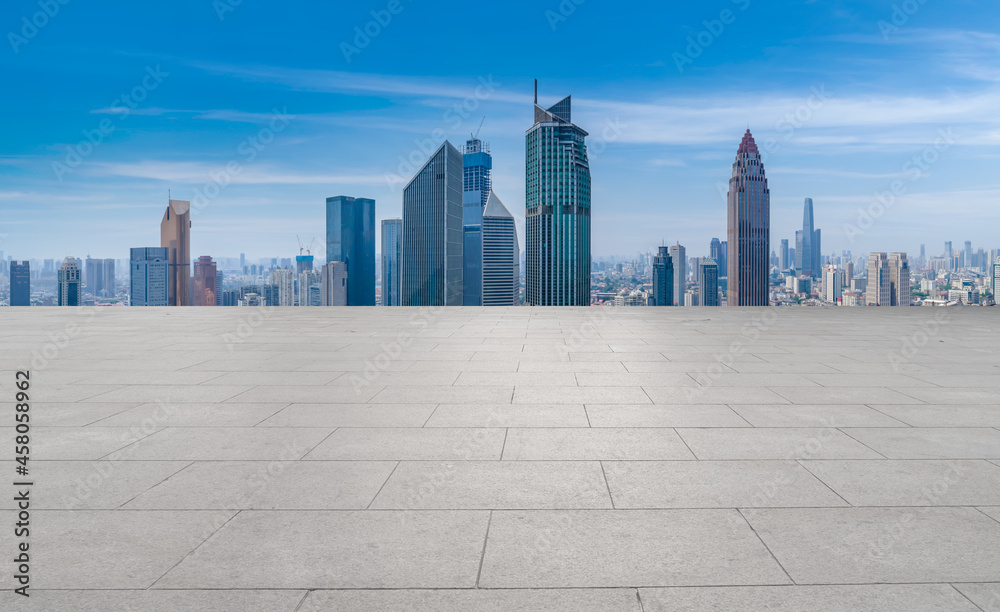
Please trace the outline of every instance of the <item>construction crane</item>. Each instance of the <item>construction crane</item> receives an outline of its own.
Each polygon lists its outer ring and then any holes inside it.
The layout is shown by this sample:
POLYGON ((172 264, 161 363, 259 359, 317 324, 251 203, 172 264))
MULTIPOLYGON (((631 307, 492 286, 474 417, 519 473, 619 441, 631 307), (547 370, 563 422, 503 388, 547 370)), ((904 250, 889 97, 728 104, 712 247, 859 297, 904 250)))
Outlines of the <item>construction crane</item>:
POLYGON ((484 116, 479 126, 475 132, 471 134, 473 140, 477 139, 479 133, 485 121, 486 117, 484 116))
POLYGON ((298 235, 296 236, 300 249, 300 255, 312 255, 312 251, 316 243, 316 239, 314 236, 307 248, 304 244, 298 235))

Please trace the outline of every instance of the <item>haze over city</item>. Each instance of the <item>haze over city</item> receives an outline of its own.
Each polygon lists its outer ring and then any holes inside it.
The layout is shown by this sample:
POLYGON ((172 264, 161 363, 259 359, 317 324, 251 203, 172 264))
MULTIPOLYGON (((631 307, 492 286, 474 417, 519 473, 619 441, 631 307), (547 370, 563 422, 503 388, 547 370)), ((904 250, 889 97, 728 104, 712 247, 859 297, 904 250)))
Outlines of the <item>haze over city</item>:
POLYGON ((726 186, 740 137, 749 125, 762 150, 771 190, 771 249, 801 228, 803 198, 814 198, 816 227, 823 227, 823 252, 918 251, 921 243, 936 257, 946 240, 994 248, 1000 178, 996 170, 1000 140, 997 5, 983 2, 944 3, 840 2, 772 5, 750 0, 608 11, 593 2, 507 3, 502 10, 487 6, 409 2, 270 7, 227 1, 122 6, 114 16, 86 3, 66 3, 34 31, 19 20, 40 10, 35 2, 14 2, 6 12, 9 50, 0 56, 9 91, 0 104, 9 121, 0 153, 0 249, 19 258, 125 257, 132 246, 157 243, 158 223, 168 196, 198 202, 198 194, 219 192, 193 211, 192 256, 263 258, 298 254, 296 236, 323 241, 325 198, 342 194, 375 199, 377 219, 401 216, 402 188, 444 138, 459 146, 474 132, 493 147, 493 188, 513 214, 524 245, 525 131, 532 126, 532 79, 539 78, 542 107, 573 95, 573 122, 587 131, 593 186, 592 256, 631 255, 680 241, 691 255, 707 255, 710 238, 726 238, 726 186), (890 191, 895 180, 904 187, 888 208, 872 207, 877 193, 890 191), (878 212, 870 224, 859 218, 859 208, 878 212))

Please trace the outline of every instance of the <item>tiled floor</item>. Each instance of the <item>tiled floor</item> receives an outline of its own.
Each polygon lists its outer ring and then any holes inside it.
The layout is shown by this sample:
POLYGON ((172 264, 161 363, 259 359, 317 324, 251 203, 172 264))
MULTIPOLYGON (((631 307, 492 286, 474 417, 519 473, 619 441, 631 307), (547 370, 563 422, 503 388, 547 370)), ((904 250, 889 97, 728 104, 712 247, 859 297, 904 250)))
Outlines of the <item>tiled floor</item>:
MULTIPOLYGON (((32 598, 0 594, 2 610, 212 610, 466 612, 869 611, 1000 611, 1000 309, 859 309, 704 309, 101 309, 34 308, 0 310, 0 433, 11 439, 15 369, 32 370, 32 598)), ((2 494, 1 554, 12 552, 13 495, 2 494)), ((0 468, 13 475, 12 456, 0 456, 0 468)))

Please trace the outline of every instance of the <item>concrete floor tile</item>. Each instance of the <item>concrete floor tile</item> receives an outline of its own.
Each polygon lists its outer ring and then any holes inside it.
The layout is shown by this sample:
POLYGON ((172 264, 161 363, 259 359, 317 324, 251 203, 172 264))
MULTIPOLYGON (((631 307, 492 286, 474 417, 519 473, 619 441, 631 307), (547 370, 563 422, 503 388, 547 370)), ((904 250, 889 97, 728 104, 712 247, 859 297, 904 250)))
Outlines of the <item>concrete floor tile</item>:
POLYGON ((587 405, 586 409, 591 427, 750 427, 749 423, 729 407, 722 405, 698 405, 694 406, 672 405, 621 406, 615 405, 587 405))
POLYGON ((975 582, 1000 581, 1000 525, 972 508, 848 508, 844 509, 756 509, 743 511, 751 525, 795 582, 813 584, 863 584, 970 581, 975 582))
POLYGON ((401 462, 370 507, 386 509, 608 509, 612 507, 601 466, 596 462, 568 462, 564 461, 540 462, 459 461, 455 462, 401 462))
POLYGON ((955 584, 954 587, 980 608, 984 612, 1000 612, 1000 582, 996 583, 968 584, 955 584))
POLYGON ((120 451, 133 460, 180 460, 199 461, 222 460, 236 461, 241 460, 294 460, 302 457, 331 433, 333 429, 216 427, 194 427, 190 428, 167 428, 120 451))
POLYGON ((536 588, 705 585, 738 584, 785 584, 790 581, 736 510, 603 511, 494 511, 479 585, 487 588, 536 588))
POLYGON ((732 409, 755 427, 888 427, 907 427, 908 425, 881 412, 866 406, 838 405, 821 405, 817 406, 799 405, 731 405, 732 409))
POLYGON ((126 505, 127 509, 166 509, 189 510, 232 509, 282 510, 366 509, 396 466, 396 462, 304 461, 246 461, 242 462, 212 461, 194 463, 138 496, 126 505))
POLYGON ((985 461, 933 460, 875 460, 871 461, 802 461, 803 466, 854 506, 959 506, 1000 505, 1000 467, 985 461))
POLYGON ((335 432, 307 456, 307 460, 366 460, 370 461, 391 460, 429 461, 440 460, 499 460, 503 448, 506 431, 502 428, 484 429, 460 428, 342 428, 335 432))
POLYGON ((175 589, 195 589, 410 588, 471 588, 475 586, 490 513, 467 511, 265 511, 244 511, 157 582, 156 588, 175 589))
POLYGON ((503 452, 503 461, 549 461, 638 460, 688 460, 694 458, 673 429, 647 428, 512 428, 508 430, 503 452))
POLYGON ((808 459, 880 459, 880 455, 836 429, 824 428, 737 428, 727 429, 719 428, 703 429, 686 428, 678 429, 678 433, 699 460, 755 460, 808 459))
POLYGON ((795 461, 684 461, 670 462, 648 461, 633 462, 607 461, 603 463, 615 508, 699 508, 808 507, 846 506, 845 501, 795 461))
POLYGON ((72 610, 76 612, 106 612, 110 610, 154 612, 202 612, 208 610, 215 612, 245 612, 249 610, 267 610, 275 612, 294 612, 305 596, 306 591, 227 590, 220 591, 114 590, 32 590, 29 598, 11 598, 11 606, 4 609, 12 612, 47 610, 72 610))
POLYGON ((107 427, 166 427, 170 426, 193 427, 252 427, 279 411, 288 404, 273 403, 269 404, 221 404, 151 403, 138 406, 121 412, 97 422, 96 426, 107 427))
POLYGON ((892 610, 912 612, 976 612, 976 607, 966 600, 949 585, 854 585, 848 586, 814 586, 748 587, 640 589, 644 612, 699 612, 711 610, 738 610, 742 612, 801 612, 807 610, 830 612, 884 612, 892 610))
POLYGON ((442 404, 436 408, 425 426, 432 427, 588 427, 587 413, 582 405, 502 404, 488 405, 442 404))
MULTIPOLYGON (((763 387, 686 387, 682 388, 668 387, 642 387, 655 404, 678 405, 697 404, 779 404, 788 402, 773 391, 763 387)), ((602 403, 594 401, 589 403, 602 403)))
POLYGON ((508 612, 513 611, 538 612, 641 612, 635 589, 578 589, 494 590, 477 589, 473 590, 317 591, 312 591, 297 612, 316 612, 334 610, 357 612, 483 612, 508 612))
POLYGON ((437 404, 292 404, 260 423, 257 427, 307 427, 311 428, 362 427, 422 427, 435 410, 437 404))
POLYGON ((898 420, 914 427, 927 427, 931 428, 950 427, 1000 427, 1000 409, 995 405, 912 405, 890 406, 873 405, 874 408, 898 420))
POLYGON ((913 404, 915 396, 891 389, 876 387, 777 387, 769 387, 776 394, 794 404, 813 405, 842 404, 858 405, 877 404, 913 404))
POLYGON ((641 387, 592 387, 570 386, 517 386, 514 391, 513 403, 520 404, 651 404, 650 399, 641 387))
POLYGON ((981 428, 849 428, 842 431, 890 459, 987 459, 1000 458, 1000 431, 995 429, 981 428))

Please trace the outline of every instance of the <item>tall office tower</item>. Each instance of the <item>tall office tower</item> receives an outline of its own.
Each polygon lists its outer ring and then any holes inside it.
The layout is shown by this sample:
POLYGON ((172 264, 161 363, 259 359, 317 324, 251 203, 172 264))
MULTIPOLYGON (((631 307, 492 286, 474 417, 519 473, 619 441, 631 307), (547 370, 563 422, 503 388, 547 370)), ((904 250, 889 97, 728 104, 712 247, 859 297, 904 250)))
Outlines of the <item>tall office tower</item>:
POLYGON ((537 105, 537 84, 536 80, 534 114, 534 125, 526 132, 526 303, 533 306, 590 306, 591 242, 591 175, 585 139, 589 134, 571 122, 571 97, 567 97, 547 110, 537 105))
POLYGON ((489 143, 484 143, 474 136, 466 144, 463 150, 463 305, 470 306, 483 305, 483 212, 491 193, 492 158, 489 151, 489 143))
POLYGON ((669 251, 673 264, 673 306, 684 306, 687 283, 687 260, 685 247, 678 244, 669 247, 669 251))
POLYGON ((813 235, 813 239, 812 243, 813 251, 812 255, 813 277, 820 277, 824 263, 821 248, 821 229, 815 229, 813 235))
POLYGON ((321 306, 347 306, 347 268, 345 263, 337 261, 326 263, 321 270, 321 306))
POLYGON ((710 248, 710 258, 716 262, 720 275, 726 275, 726 267, 725 263, 726 257, 726 242, 713 238, 710 248))
POLYGON ((216 306, 217 266, 210 256, 201 256, 194 262, 193 299, 192 305, 197 306, 216 306))
MULTIPOLYGON (((42 275, 55 275, 56 273, 54 262, 54 259, 44 259, 43 262, 42 275)), ((0 254, 2 254, 1 250, 0 254)))
POLYGON ((727 257, 728 269, 728 306, 769 306, 769 215, 770 201, 768 185, 759 150, 748 128, 739 147, 729 184, 728 201, 728 232, 729 252, 727 257))
POLYGON ((953 245, 951 241, 945 241, 945 248, 944 257, 947 261, 947 270, 954 270, 954 254, 953 245))
POLYGON ((375 201, 371 199, 338 196, 326 199, 326 227, 327 241, 326 262, 340 261, 346 264, 348 276, 347 286, 349 306, 375 306, 375 201))
POLYGON ((992 291, 995 302, 1000 303, 1000 295, 998 295, 998 289, 1000 289, 1000 258, 997 258, 992 265, 992 291))
POLYGON ((779 265, 781 272, 789 269, 789 239, 782 239, 780 243, 779 261, 779 265))
POLYGON ((240 256, 240 269, 242 270, 246 265, 246 257, 245 253, 241 253, 240 256))
POLYGON ((102 278, 103 282, 101 289, 101 294, 105 297, 114 297, 117 293, 117 284, 115 271, 116 261, 112 258, 107 258, 103 260, 102 278))
POLYGON ((844 279, 843 279, 845 287, 849 286, 854 277, 854 263, 849 258, 845 265, 844 270, 844 279))
POLYGON ((402 250, 402 237, 403 219, 384 219, 381 226, 382 252, 382 306, 401 306, 401 272, 402 250))
POLYGON ((969 268, 973 267, 973 258, 972 241, 965 241, 964 246, 964 266, 969 268))
POLYGON ((222 270, 217 270, 216 275, 216 306, 223 306, 223 279, 224 275, 222 270))
POLYGON ((163 247, 130 248, 130 306, 169 306, 168 288, 169 268, 169 250, 163 247))
POLYGON ((463 155, 446 140, 403 190, 403 222, 401 300, 402 306, 461 306, 463 302, 463 236, 462 215, 463 155))
POLYGON ((910 307, 912 300, 912 295, 908 262, 906 253, 895 252, 890 254, 888 260, 889 265, 890 297, 890 306, 910 307))
POLYGON ((720 306, 718 291, 719 267, 716 261, 711 258, 701 260, 700 266, 699 283, 699 298, 701 306, 720 306))
POLYGON ((170 306, 186 306, 191 304, 190 237, 191 222, 190 217, 190 201, 170 200, 161 223, 161 247, 168 248, 169 257, 168 272, 168 297, 170 306))
MULTIPOLYGON (((504 306, 519 305, 520 279, 519 269, 520 255, 516 229, 513 216, 494 193, 490 192, 487 204, 483 211, 482 224, 482 306, 504 306)), ((468 273, 468 269, 464 269, 463 274, 468 273)))
POLYGON ((277 287, 276 291, 276 295, 268 296, 277 299, 268 299, 266 303, 270 306, 295 306, 295 278, 294 273, 291 269, 285 268, 275 270, 271 273, 269 284, 277 287))
POLYGON ((58 306, 78 306, 82 305, 82 271, 74 258, 67 257, 64 261, 58 273, 58 306))
POLYGON ((10 306, 30 306, 30 266, 29 261, 22 261, 20 264, 13 260, 10 264, 10 298, 9 302, 10 306))
POLYGON ((654 304, 656 306, 675 306, 674 293, 674 268, 673 259, 669 252, 669 247, 664 246, 660 246, 658 252, 653 261, 653 272, 652 277, 654 304))
POLYGON ((926 253, 925 244, 921 244, 920 249, 920 257, 919 264, 921 268, 926 268, 926 253))

